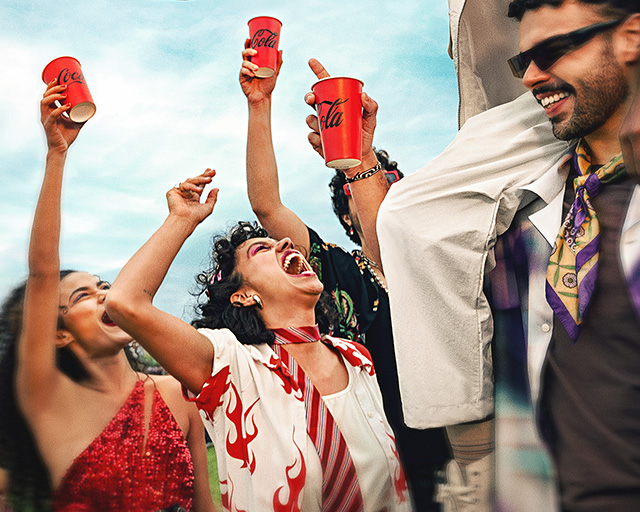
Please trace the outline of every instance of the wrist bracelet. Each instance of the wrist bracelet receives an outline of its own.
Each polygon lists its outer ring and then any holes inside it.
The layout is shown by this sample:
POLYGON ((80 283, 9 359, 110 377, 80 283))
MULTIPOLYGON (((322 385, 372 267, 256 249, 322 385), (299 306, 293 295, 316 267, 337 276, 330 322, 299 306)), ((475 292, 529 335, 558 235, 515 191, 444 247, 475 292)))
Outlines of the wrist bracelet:
POLYGON ((359 172, 351 178, 345 176, 346 183, 350 183, 371 177, 379 171, 380 171, 382 167, 380 163, 381 162, 377 162, 375 166, 371 168, 361 172, 359 172))

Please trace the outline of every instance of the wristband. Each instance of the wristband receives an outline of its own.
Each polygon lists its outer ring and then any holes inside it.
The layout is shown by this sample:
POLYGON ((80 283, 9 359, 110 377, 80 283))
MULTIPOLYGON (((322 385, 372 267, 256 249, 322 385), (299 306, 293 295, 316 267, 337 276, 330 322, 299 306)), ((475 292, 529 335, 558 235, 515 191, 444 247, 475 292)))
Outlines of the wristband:
POLYGON ((380 162, 377 162, 375 166, 371 168, 364 171, 357 173, 353 178, 345 177, 346 183, 350 183, 371 177, 382 169, 380 162))

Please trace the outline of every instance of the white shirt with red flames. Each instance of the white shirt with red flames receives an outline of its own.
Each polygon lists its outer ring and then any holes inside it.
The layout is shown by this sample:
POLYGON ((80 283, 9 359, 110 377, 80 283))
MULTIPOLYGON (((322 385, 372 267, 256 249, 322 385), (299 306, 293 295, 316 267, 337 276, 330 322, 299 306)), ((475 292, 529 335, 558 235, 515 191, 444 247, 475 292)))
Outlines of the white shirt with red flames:
MULTIPOLYGON (((214 350, 212 373, 197 396, 185 391, 185 398, 196 403, 216 450, 223 506, 229 511, 264 512, 320 511, 322 482, 318 455, 307 433, 304 400, 279 358, 267 344, 255 345, 242 345, 229 330, 199 329, 201 333, 211 340, 214 350)), ((346 426, 340 415, 334 416, 348 443, 348 429, 368 427, 367 437, 380 445, 372 447, 383 454, 374 472, 379 476, 381 463, 386 482, 375 482, 378 493, 362 488, 365 512, 382 511, 411 511, 405 478, 399 462, 393 434, 384 414, 381 396, 370 356, 362 346, 340 339, 327 336, 323 340, 337 349, 349 371, 351 392, 358 407, 358 422, 353 422, 353 409, 348 412, 346 426), (379 489, 386 487, 387 491, 380 494, 379 489)), ((373 480, 360 472, 364 465, 357 462, 358 451, 355 446, 351 453, 362 485, 373 480)))

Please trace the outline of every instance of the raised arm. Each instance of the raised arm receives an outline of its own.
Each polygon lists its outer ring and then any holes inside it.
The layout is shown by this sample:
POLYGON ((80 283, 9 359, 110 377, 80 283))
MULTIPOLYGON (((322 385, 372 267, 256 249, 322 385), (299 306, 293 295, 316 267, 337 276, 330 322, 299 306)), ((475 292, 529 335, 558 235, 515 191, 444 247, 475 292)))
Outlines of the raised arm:
POLYGON ((248 102, 248 127, 246 163, 248 196, 253 210, 262 225, 272 238, 279 239, 289 237, 297 247, 308 255, 310 243, 307 227, 299 217, 282 203, 279 192, 278 174, 272 139, 271 118, 272 93, 282 64, 282 51, 279 52, 276 73, 273 77, 264 79, 255 78, 254 71, 259 68, 248 59, 258 52, 250 48, 247 40, 245 47, 240 75, 240 83, 248 102))
POLYGON ((197 393, 211 373, 213 358, 213 348, 209 340, 186 322, 155 307, 152 301, 170 266, 183 244, 199 223, 210 215, 216 202, 218 189, 211 190, 203 203, 199 202, 204 188, 211 181, 216 172, 208 168, 203 174, 189 179, 167 192, 169 214, 162 225, 121 270, 107 296, 105 306, 110 317, 137 341, 172 375, 191 391, 197 393))
POLYGON ((58 318, 60 273, 59 262, 59 246, 61 215, 61 192, 64 166, 68 149, 76 138, 82 125, 74 123, 64 114, 70 107, 64 103, 66 85, 58 86, 54 80, 49 83, 41 101, 41 118, 48 146, 44 177, 33 221, 28 256, 29 273, 26 285, 21 335, 19 341, 16 374, 17 395, 22 407, 38 410, 50 400, 52 388, 56 386, 60 375, 56 367, 55 344, 58 318), (64 105, 57 108, 56 100, 64 105))
MULTIPOLYGON (((363 248, 366 245, 373 260, 382 268, 376 226, 378 210, 388 190, 389 185, 383 172, 377 172, 370 177, 350 183, 350 189, 356 206, 358 218, 364 235, 363 248)), ((361 98, 363 109, 362 162, 359 166, 342 170, 347 178, 351 178, 376 166, 378 161, 372 146, 376 123, 378 104, 363 92, 361 98)), ((321 141, 317 117, 311 114, 307 119, 307 124, 312 130, 308 137, 311 144, 318 153, 323 156, 321 141)), ((323 66, 315 59, 311 59, 308 64, 319 79, 330 76, 323 66)), ((315 105, 315 96, 312 92, 305 95, 305 101, 311 106, 315 105)))

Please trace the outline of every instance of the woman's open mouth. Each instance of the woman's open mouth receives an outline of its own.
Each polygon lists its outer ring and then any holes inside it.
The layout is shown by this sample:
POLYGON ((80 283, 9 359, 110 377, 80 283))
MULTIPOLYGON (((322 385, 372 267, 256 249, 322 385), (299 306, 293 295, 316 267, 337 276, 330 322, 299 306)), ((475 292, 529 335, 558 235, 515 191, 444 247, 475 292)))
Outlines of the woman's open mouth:
POLYGON ((111 326, 117 326, 117 324, 110 318, 106 312, 102 315, 101 321, 106 325, 111 326))
POLYGON ((309 264, 303 256, 296 251, 287 252, 282 262, 283 269, 287 274, 296 276, 309 275, 315 275, 309 264))

